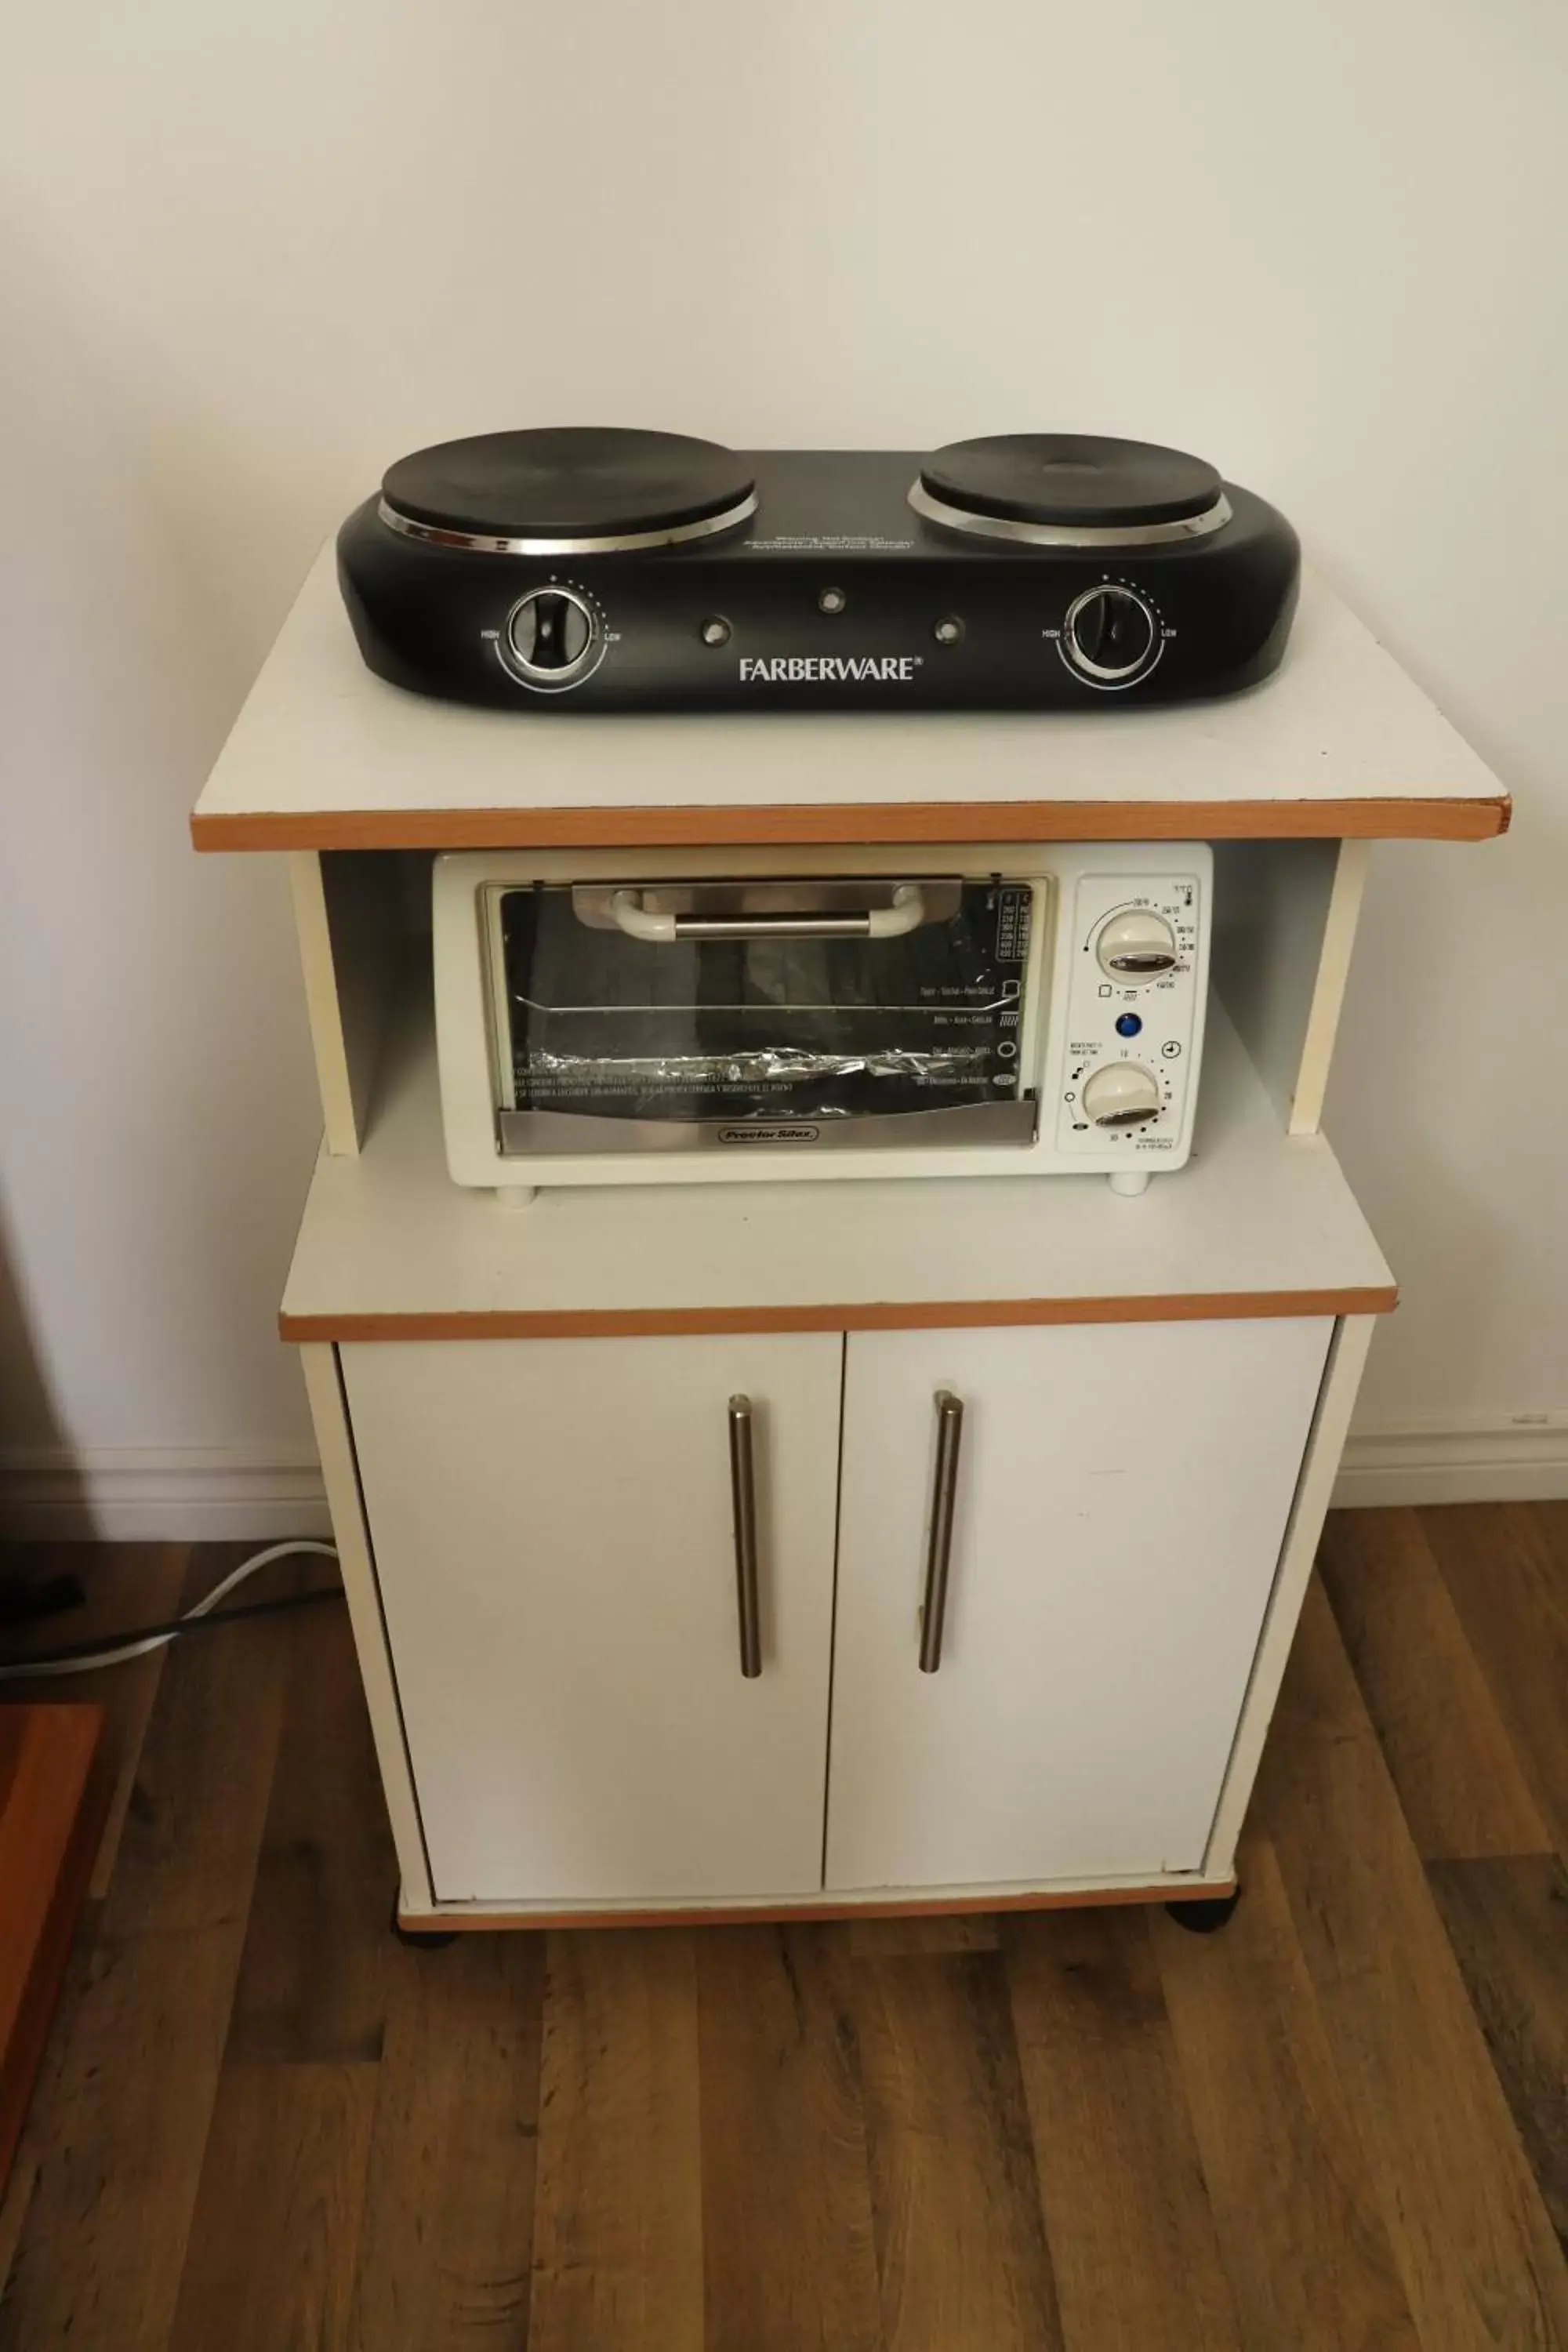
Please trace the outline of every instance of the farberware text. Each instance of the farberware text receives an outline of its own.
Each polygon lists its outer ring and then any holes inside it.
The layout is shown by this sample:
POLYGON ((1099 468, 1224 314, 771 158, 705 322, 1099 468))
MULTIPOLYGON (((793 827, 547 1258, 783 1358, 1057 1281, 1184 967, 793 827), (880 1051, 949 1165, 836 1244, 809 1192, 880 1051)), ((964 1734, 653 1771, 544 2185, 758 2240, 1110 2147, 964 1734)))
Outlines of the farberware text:
POLYGON ((801 683, 839 680, 851 681, 910 682, 915 674, 921 656, 795 656, 741 657, 738 670, 742 682, 801 683))

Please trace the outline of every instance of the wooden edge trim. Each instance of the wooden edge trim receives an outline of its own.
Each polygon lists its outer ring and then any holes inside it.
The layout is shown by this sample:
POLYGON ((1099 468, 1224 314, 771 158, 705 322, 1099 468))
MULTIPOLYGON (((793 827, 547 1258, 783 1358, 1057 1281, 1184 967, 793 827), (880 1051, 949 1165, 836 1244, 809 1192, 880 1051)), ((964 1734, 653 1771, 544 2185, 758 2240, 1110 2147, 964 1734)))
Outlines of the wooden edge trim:
POLYGON ((838 1303, 745 1307, 300 1314, 282 1311, 278 1321, 281 1338, 294 1344, 523 1339, 621 1338, 753 1332, 817 1332, 1378 1315, 1395 1308, 1398 1290, 1390 1285, 1314 1290, 1067 1298, 838 1303))
POLYGON ((190 832, 197 851, 705 846, 776 844, 1001 842, 1253 838, 1410 838, 1476 841, 1498 835, 1509 827, 1512 802, 1505 795, 1489 798, 1386 797, 1179 802, 1026 801, 633 807, 231 813, 195 811, 190 832))
POLYGON ((642 1928, 781 1923, 798 1919, 827 1922, 873 1918, 969 1916, 1155 1903, 1179 1899, 1225 1899, 1236 1892, 1237 1879, 1206 1880, 1183 1875, 1144 1885, 924 1899, 870 1899, 860 1901, 814 1901, 730 1906, 565 1911, 437 1909, 428 1913, 397 1910, 398 1927, 410 1931, 464 1932, 625 1927, 642 1928))

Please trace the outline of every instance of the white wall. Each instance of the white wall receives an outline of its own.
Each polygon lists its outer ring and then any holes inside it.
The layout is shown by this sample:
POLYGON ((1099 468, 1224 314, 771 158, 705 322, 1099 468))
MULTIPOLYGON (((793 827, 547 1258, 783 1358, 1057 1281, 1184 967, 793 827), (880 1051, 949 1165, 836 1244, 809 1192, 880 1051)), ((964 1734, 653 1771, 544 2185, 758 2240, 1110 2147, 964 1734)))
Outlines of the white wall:
POLYGON ((1406 1289, 1405 1308, 1375 1349, 1364 1412, 1375 1424, 1478 1430, 1567 1408, 1563 983, 1554 957, 1568 877, 1568 796, 1562 772, 1568 337, 1563 307, 1568 17, 1549 0, 1325 0, 1290 10, 1239 0, 1089 10, 1059 0, 793 0, 790 6, 604 0, 590 13, 525 0, 89 1, 8 13, 0 38, 2 582, 0 1179, 16 1303, 0 1319, 9 1376, 0 1434, 15 1445, 271 1463, 308 1444, 293 1369, 270 1334, 315 1125, 281 877, 264 862, 195 860, 184 813, 319 540, 399 452, 468 429, 563 420, 647 422, 732 441, 926 446, 972 432, 1058 425, 1162 437, 1203 452, 1283 504, 1328 572, 1521 796, 1514 835, 1493 848, 1381 851, 1331 1123, 1406 1289))

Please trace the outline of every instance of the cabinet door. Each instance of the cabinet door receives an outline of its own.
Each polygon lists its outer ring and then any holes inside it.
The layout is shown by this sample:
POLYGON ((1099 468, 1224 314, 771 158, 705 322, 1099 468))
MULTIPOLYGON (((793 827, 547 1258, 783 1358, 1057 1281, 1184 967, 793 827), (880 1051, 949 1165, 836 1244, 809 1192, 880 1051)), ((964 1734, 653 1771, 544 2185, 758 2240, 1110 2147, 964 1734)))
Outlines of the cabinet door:
POLYGON ((437 1897, 549 1904, 804 1893, 820 1887, 842 1339, 835 1335, 345 1346, 341 1358, 389 1642, 437 1897), (752 1403, 763 1671, 752 1680, 741 1673, 728 1403, 740 1393, 752 1403))
POLYGON ((847 1367, 826 1873, 828 1888, 987 1885, 1194 1870, 1201 1865, 1314 1411, 1332 1323, 1317 1318, 851 1335, 847 1367), (942 1650, 937 1672, 920 1671, 921 1603, 936 1455, 937 1391, 963 1402, 942 1650))

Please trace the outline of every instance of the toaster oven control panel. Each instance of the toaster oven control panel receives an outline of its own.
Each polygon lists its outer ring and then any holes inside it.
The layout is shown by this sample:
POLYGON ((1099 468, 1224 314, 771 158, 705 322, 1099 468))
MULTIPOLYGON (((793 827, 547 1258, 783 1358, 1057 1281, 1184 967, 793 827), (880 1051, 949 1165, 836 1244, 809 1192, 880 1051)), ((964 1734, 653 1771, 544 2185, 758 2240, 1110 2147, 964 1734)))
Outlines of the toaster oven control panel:
POLYGON ((1057 1118, 1057 1142, 1060 1150, 1146 1161, 1175 1152, 1183 1137, 1197 1030, 1200 927, 1205 918, 1198 878, 1191 874, 1135 876, 1121 874, 1081 876, 1069 913, 1070 953, 1057 1118))

